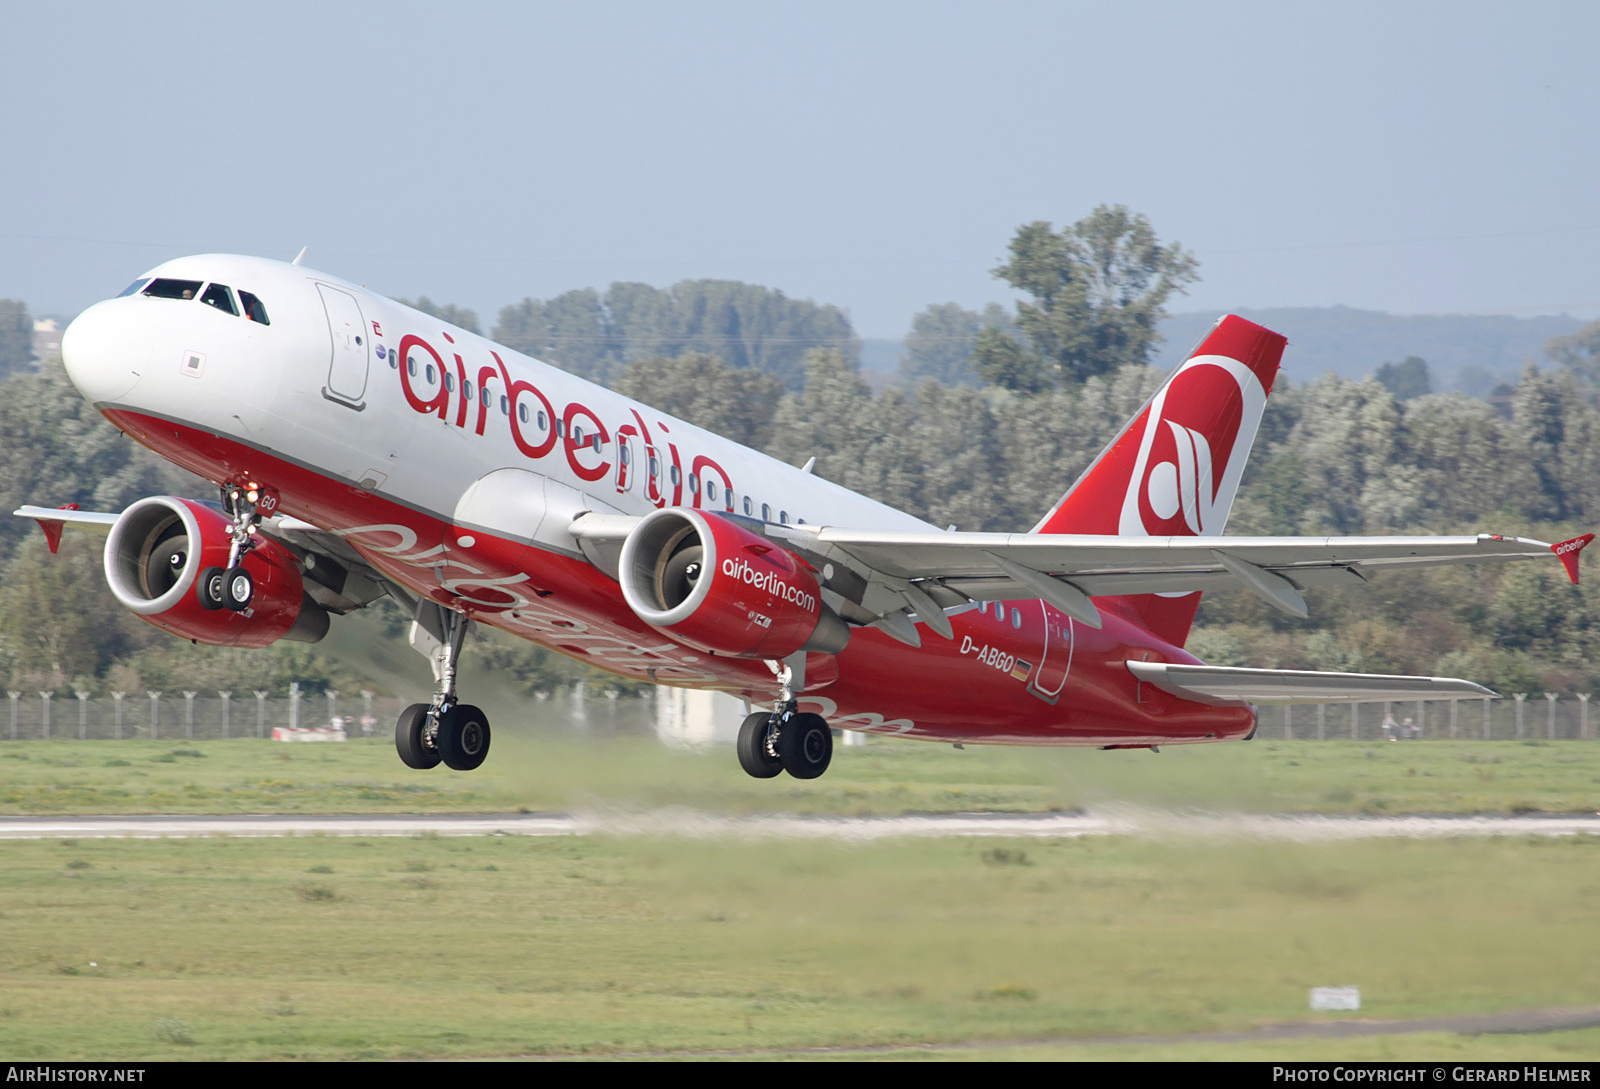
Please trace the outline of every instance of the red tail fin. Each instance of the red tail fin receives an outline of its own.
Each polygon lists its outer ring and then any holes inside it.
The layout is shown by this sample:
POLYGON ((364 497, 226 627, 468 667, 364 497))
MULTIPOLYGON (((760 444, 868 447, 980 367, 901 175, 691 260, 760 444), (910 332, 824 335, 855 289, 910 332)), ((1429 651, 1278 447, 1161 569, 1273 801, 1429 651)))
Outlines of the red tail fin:
MULTIPOLYGON (((1034 532, 1153 536, 1214 536, 1223 532, 1287 339, 1235 315, 1222 318, 1196 350, 1097 459, 1039 525, 1034 532)), ((1199 592, 1174 595, 1130 595, 1118 599, 1156 635, 1175 646, 1184 643, 1199 603, 1199 592)))

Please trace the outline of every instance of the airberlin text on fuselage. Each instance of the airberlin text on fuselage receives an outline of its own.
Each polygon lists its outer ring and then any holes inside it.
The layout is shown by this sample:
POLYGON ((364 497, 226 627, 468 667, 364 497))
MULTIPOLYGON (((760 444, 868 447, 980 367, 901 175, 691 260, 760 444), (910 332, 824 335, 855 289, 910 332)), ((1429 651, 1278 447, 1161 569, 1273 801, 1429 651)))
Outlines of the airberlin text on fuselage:
POLYGON ((816 600, 814 596, 784 580, 779 572, 773 571, 759 572, 743 559, 726 558, 722 561, 721 570, 723 574, 790 603, 798 605, 807 613, 814 613, 816 609, 816 600))
MULTIPOLYGON (((629 407, 630 420, 610 429, 595 411, 576 401, 559 410, 535 383, 513 376, 498 352, 490 348, 491 363, 478 366, 474 377, 450 336, 452 367, 435 347, 419 335, 407 334, 399 342, 396 368, 406 401, 416 413, 437 415, 440 420, 481 436, 504 398, 506 407, 497 413, 508 422, 512 442, 525 457, 536 461, 548 457, 560 442, 568 467, 581 482, 597 482, 617 468, 617 490, 632 491, 637 458, 620 456, 623 464, 615 465, 603 451, 614 441, 629 445, 636 438, 644 450, 643 494, 656 508, 684 504, 683 455, 675 443, 665 442, 661 450, 639 410, 629 407), (673 470, 669 480, 664 468, 669 464, 673 470), (438 367, 437 381, 432 374, 433 365, 438 367), (417 379, 426 377, 421 390, 417 379)), ((689 505, 700 509, 703 494, 719 508, 731 510, 734 485, 727 472, 713 458, 702 454, 693 456, 689 469, 689 505), (721 495, 714 494, 713 482, 721 487, 721 495)), ((659 420, 656 427, 664 434, 670 429, 659 420)))

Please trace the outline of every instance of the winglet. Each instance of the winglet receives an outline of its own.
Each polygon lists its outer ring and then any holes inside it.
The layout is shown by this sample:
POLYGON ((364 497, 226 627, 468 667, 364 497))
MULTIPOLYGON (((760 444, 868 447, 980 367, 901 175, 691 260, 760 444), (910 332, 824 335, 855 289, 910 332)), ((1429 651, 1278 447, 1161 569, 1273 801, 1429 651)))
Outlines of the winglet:
MULTIPOLYGON (((64 522, 57 520, 35 519, 47 541, 49 551, 53 554, 57 553, 64 528, 64 522)), ((57 508, 63 510, 79 510, 79 503, 69 503, 57 508)))
POLYGON ((1595 538, 1595 534, 1589 533, 1550 546, 1555 555, 1560 558, 1573 585, 1579 583, 1579 552, 1595 538))

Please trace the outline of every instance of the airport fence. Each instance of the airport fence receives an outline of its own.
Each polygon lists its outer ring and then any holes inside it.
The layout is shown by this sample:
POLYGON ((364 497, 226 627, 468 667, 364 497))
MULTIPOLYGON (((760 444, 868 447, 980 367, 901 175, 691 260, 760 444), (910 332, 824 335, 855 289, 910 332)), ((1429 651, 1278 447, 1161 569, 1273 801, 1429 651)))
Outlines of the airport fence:
MULTIPOLYGON (((413 700, 378 695, 371 691, 303 693, 293 689, 286 697, 263 691, 224 692, 188 690, 96 695, 82 691, 8 691, 7 719, 0 721, 0 740, 67 739, 97 740, 150 739, 173 741, 273 737, 275 731, 334 729, 335 720, 348 738, 372 737, 391 739, 399 713, 413 700)), ((540 724, 601 735, 654 731, 654 702, 587 693, 581 685, 552 694, 543 694, 529 701, 528 718, 540 724)))
MULTIPOLYGON (((106 740, 126 739, 193 740, 273 736, 274 730, 331 728, 337 719, 348 737, 391 737, 395 721, 409 700, 377 695, 370 691, 301 693, 166 691, 94 696, 87 692, 10 692, 7 721, 0 723, 0 740, 61 739, 106 740)), ((1589 694, 1526 693, 1495 700, 1303 705, 1261 708, 1257 737, 1305 740, 1460 740, 1595 739, 1597 724, 1589 722, 1589 694)), ((577 687, 537 698, 528 707, 529 718, 545 726, 603 735, 656 733, 658 709, 656 701, 591 695, 577 687)))
POLYGON ((1597 735, 1589 717, 1589 694, 1518 693, 1496 700, 1419 701, 1347 704, 1316 704, 1261 708, 1257 737, 1309 740, 1325 739, 1386 740, 1459 739, 1463 740, 1592 739, 1597 735))

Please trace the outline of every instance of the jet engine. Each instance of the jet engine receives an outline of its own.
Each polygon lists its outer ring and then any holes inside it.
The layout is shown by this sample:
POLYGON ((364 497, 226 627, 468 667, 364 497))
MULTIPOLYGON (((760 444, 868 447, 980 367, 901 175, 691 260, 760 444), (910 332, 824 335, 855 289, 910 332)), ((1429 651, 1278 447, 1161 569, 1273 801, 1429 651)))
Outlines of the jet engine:
POLYGON ((643 622, 687 645, 714 654, 779 660, 799 650, 833 654, 842 650, 850 638, 847 626, 823 601, 815 572, 802 558, 719 514, 669 507, 647 515, 627 537, 620 556, 619 577, 625 600, 643 622))
POLYGON ((104 570, 112 593, 122 605, 165 632, 196 642, 221 646, 262 647, 284 638, 304 642, 318 642, 330 627, 328 613, 305 594, 302 579, 293 554, 276 542, 261 537, 238 564, 253 579, 254 593, 244 611, 203 606, 196 584, 203 570, 226 567, 232 540, 230 520, 218 510, 192 500, 172 497, 153 497, 136 501, 120 515, 109 533, 104 552, 104 570))

